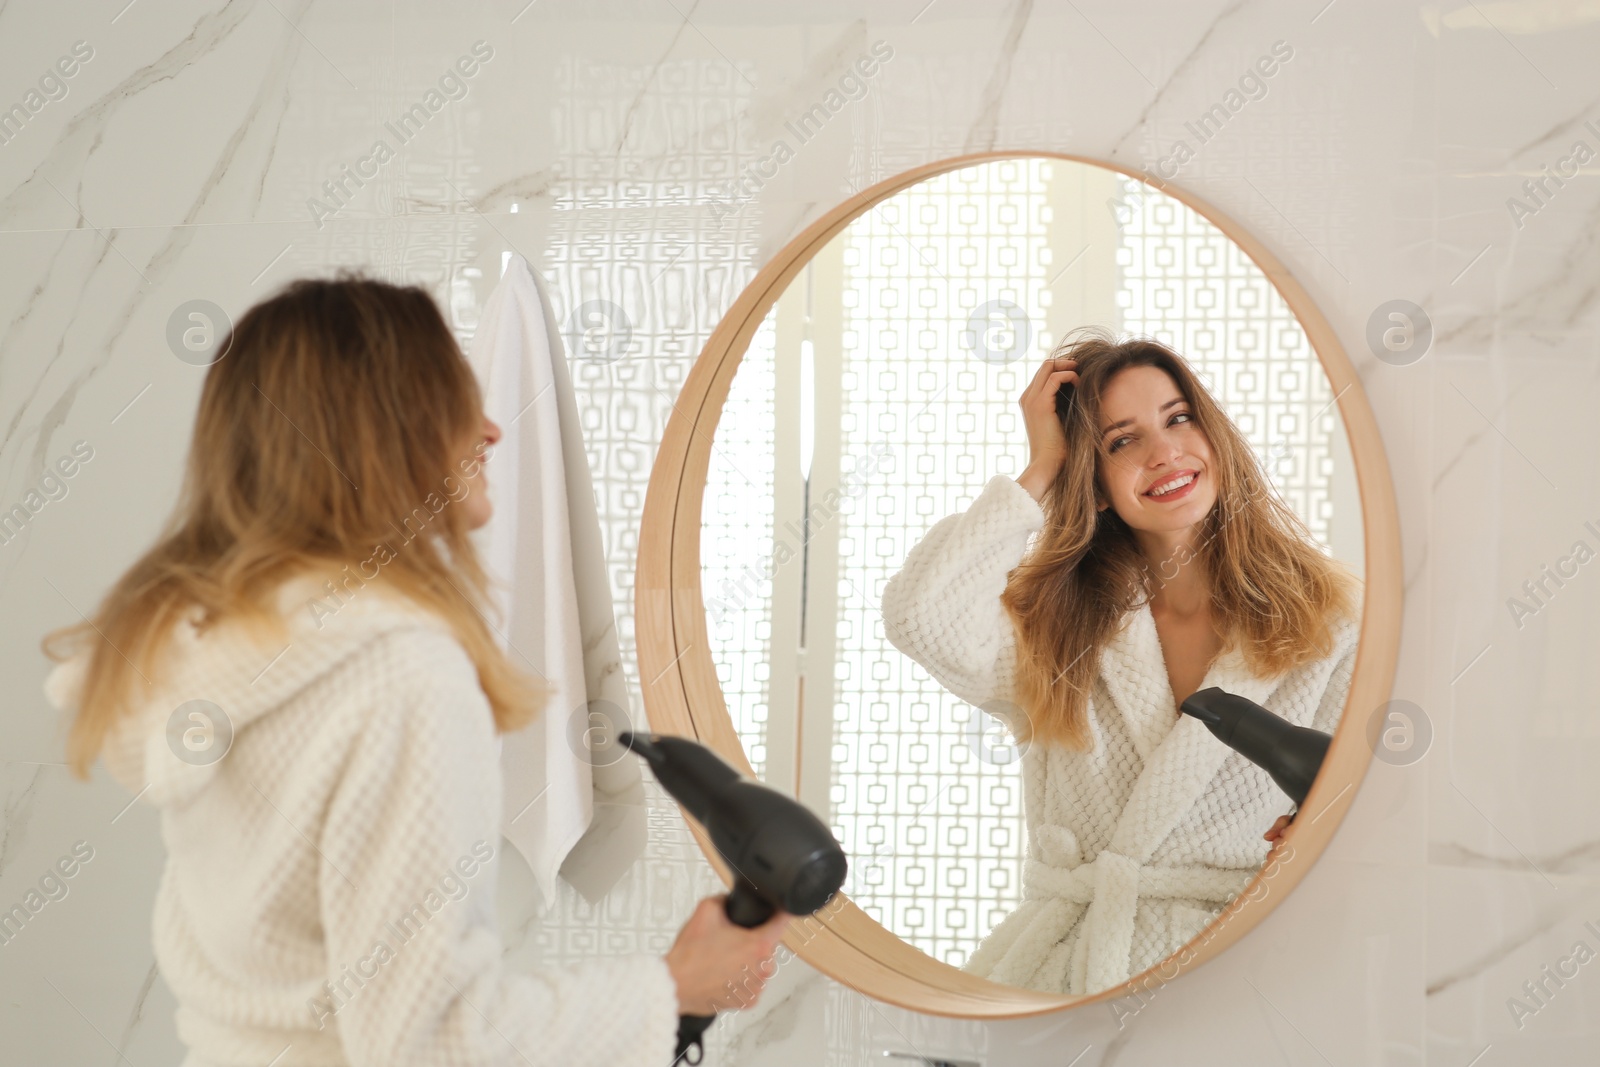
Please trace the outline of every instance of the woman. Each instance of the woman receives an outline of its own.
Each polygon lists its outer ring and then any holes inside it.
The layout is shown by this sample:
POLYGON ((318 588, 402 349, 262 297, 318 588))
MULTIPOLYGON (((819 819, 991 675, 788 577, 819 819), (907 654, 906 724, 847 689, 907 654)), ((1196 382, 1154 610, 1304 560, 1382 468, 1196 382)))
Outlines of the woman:
POLYGON ((1028 838, 1022 904, 982 941, 966 968, 1001 983, 1080 995, 1113 987, 1157 964, 1195 937, 1249 881, 1289 822, 1290 802, 1265 773, 1229 750, 1177 707, 1189 694, 1212 685, 1247 697, 1297 724, 1332 732, 1341 712, 1355 661, 1360 583, 1320 551, 1301 522, 1271 492, 1245 440, 1178 355, 1152 339, 1117 340, 1088 329, 1068 339, 1039 369, 1021 398, 1032 458, 1020 477, 994 476, 966 512, 944 518, 925 535, 884 590, 883 609, 887 638, 954 694, 1002 719, 1021 743, 1028 838))
POLYGON ((718 897, 702 901, 667 955, 597 959, 562 973, 516 974, 503 970, 494 903, 502 793, 495 735, 526 725, 545 693, 505 659, 482 612, 487 582, 468 534, 491 516, 482 465, 500 430, 484 416, 475 377, 426 291, 349 277, 298 281, 243 315, 204 380, 182 499, 160 540, 117 581, 92 618, 45 638, 57 666, 46 683, 53 702, 76 712, 67 741, 71 765, 83 779, 97 756, 124 786, 160 808, 167 859, 152 924, 156 961, 177 999, 176 1024, 191 1067, 213 1064, 335 1065, 540 1064, 670 1064, 678 1017, 734 1006, 727 983, 738 978, 742 1004, 759 989, 787 916, 748 932, 726 921, 718 897))

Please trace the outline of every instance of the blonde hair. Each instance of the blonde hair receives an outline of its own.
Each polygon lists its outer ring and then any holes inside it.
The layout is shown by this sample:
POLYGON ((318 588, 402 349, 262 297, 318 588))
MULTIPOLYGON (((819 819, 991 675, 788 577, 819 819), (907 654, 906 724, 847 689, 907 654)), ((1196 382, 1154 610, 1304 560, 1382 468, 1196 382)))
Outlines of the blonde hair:
POLYGON ((1147 337, 1120 341, 1092 326, 1069 335, 1052 355, 1077 360, 1078 381, 1063 419, 1068 456, 1041 500, 1046 522, 1019 566, 1011 572, 1001 598, 1017 632, 1016 697, 1025 714, 1018 717, 1020 732, 1083 752, 1093 747, 1086 707, 1102 653, 1129 612, 1147 599, 1155 578, 1130 529, 1112 507, 1097 511, 1097 476, 1110 454, 1099 432, 1101 403, 1110 380, 1128 367, 1152 366, 1169 374, 1210 445, 1218 500, 1196 530, 1197 550, 1177 564, 1198 564, 1210 584, 1212 608, 1223 629, 1223 653, 1239 647, 1251 673, 1270 678, 1332 653, 1335 620, 1353 614, 1359 601, 1359 581, 1317 546, 1303 522, 1275 495, 1246 440, 1177 352, 1147 337))
POLYGON ((335 279, 298 279, 245 313, 226 337, 204 381, 179 502, 156 542, 110 589, 90 619, 46 634, 43 651, 57 662, 92 646, 77 711, 67 737, 67 759, 77 777, 86 778, 110 731, 137 703, 134 674, 154 686, 155 666, 176 622, 198 606, 202 627, 235 616, 255 631, 285 632, 271 595, 283 581, 302 573, 335 575, 378 552, 387 554, 382 580, 444 620, 471 658, 500 732, 514 730, 532 721, 548 690, 508 663, 480 608, 488 602, 488 579, 475 552, 463 508, 419 509, 434 536, 408 537, 400 527, 431 497, 450 490, 457 461, 481 427, 482 402, 475 376, 428 292, 343 273, 335 279))

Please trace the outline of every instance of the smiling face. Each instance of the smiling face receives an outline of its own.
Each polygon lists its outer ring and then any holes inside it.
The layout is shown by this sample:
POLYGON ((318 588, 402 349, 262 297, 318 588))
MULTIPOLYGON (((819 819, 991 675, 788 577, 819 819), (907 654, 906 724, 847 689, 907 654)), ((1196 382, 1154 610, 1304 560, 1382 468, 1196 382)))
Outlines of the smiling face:
POLYGON ((1099 462, 1100 507, 1111 506, 1132 530, 1160 535, 1185 531, 1205 518, 1218 497, 1210 444, 1173 379, 1162 369, 1140 364, 1118 372, 1105 387, 1099 403, 1102 443, 1106 451, 1099 462))

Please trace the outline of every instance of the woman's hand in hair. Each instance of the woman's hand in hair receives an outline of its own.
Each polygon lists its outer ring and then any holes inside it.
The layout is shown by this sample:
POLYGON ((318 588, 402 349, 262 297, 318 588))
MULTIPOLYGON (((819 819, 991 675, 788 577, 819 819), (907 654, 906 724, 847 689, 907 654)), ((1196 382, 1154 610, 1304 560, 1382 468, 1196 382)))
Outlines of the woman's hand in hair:
POLYGON ((777 971, 773 956, 792 916, 783 912, 776 913, 765 925, 748 930, 729 921, 724 910, 725 894, 702 899, 665 957, 677 989, 680 1015, 710 1015, 722 1010, 737 1010, 755 1005, 765 983, 777 971))
POLYGON ((1016 480, 1037 500, 1042 500, 1045 490, 1055 478, 1066 458, 1066 437, 1056 406, 1056 395, 1063 384, 1077 384, 1076 360, 1064 358, 1046 358, 1018 402, 1023 412, 1030 450, 1030 460, 1026 469, 1016 480))

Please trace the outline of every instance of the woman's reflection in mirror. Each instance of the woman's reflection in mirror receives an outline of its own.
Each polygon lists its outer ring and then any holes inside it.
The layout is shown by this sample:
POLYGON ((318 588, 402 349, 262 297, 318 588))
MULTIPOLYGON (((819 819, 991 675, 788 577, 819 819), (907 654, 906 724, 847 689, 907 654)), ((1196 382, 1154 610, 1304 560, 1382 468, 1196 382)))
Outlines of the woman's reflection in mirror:
POLYGON ((1331 732, 1341 712, 1353 669, 1361 599, 1360 581, 1319 546, 1304 523, 1273 491, 1247 439, 1179 354, 1158 341, 1087 328, 1068 336, 1039 367, 1020 398, 1031 458, 1019 477, 994 476, 967 511, 946 517, 929 530, 884 589, 885 635, 955 695, 1002 718, 1025 749, 1022 767, 1028 839, 1021 906, 987 935, 966 969, 1006 983, 1055 992, 1082 993, 1108 988, 1162 961, 1199 933, 1248 882, 1289 823, 1291 803, 1268 777, 1176 710, 1184 697, 1212 685, 1244 696, 1295 723, 1331 732))

